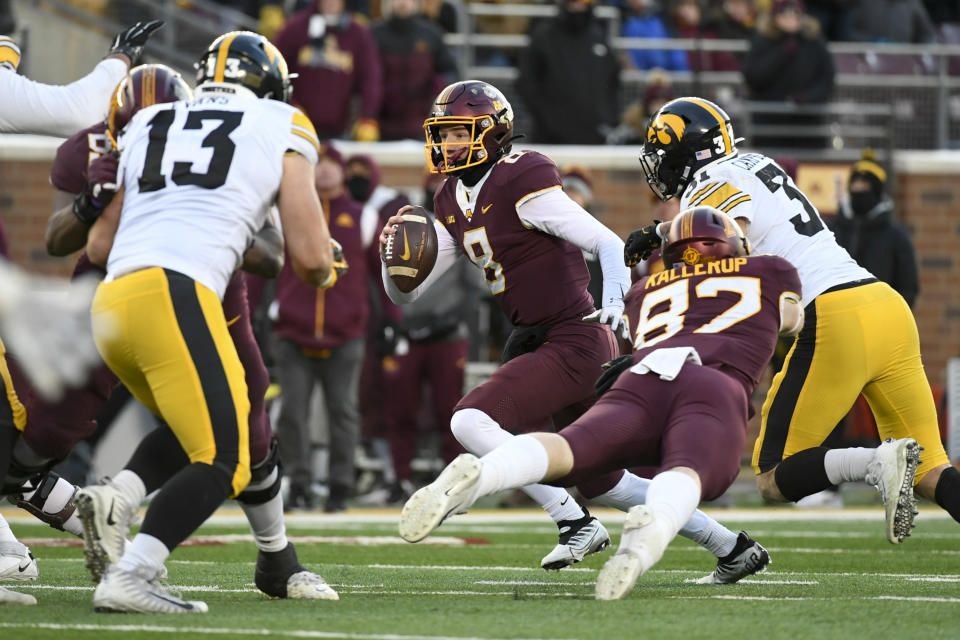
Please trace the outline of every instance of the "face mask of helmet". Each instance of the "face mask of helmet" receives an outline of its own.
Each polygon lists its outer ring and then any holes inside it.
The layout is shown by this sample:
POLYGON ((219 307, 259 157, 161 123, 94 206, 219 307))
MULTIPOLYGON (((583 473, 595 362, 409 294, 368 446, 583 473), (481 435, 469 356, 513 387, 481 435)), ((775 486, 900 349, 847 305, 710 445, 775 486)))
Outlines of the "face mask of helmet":
POLYGON ((865 217, 879 204, 881 200, 880 196, 871 191, 860 191, 858 192, 853 192, 849 194, 851 207, 854 215, 860 217, 865 217))

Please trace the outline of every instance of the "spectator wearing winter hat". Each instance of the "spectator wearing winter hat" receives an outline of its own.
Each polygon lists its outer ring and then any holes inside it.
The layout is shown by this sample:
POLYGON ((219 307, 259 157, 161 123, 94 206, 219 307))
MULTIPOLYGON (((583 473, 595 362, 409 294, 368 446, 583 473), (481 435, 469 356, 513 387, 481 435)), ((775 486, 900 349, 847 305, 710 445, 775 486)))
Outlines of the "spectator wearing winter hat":
POLYGON ((841 201, 839 213, 833 220, 833 229, 837 240, 859 264, 901 294, 911 308, 919 291, 917 266, 914 247, 906 230, 894 220, 894 203, 887 191, 887 172, 876 162, 873 150, 866 150, 861 159, 852 166, 848 180, 846 197, 841 201))
MULTIPOLYGON (((771 12, 761 15, 757 22, 757 33, 752 40, 748 55, 744 58, 741 69, 752 100, 803 105, 827 103, 833 93, 835 77, 833 59, 819 30, 819 23, 805 14, 802 0, 775 0, 771 12)), ((810 129, 823 123, 823 117, 817 114, 781 113, 755 114, 754 124, 776 125, 784 131, 770 135, 754 135, 752 142, 760 149, 808 147, 816 148, 824 146, 825 140, 819 136, 798 135, 798 128, 810 129)))
POLYGON ((311 460, 313 444, 309 412, 310 400, 315 385, 322 385, 329 430, 329 495, 324 510, 330 512, 343 511, 353 490, 355 473, 354 454, 360 431, 359 402, 359 382, 369 312, 367 268, 361 222, 362 206, 351 198, 345 187, 343 158, 330 144, 323 144, 316 170, 316 191, 326 215, 332 238, 340 243, 349 268, 334 287, 324 291, 301 286, 288 258, 277 282, 274 356, 283 398, 277 429, 280 451, 290 482, 289 506, 312 509, 314 476, 311 460))

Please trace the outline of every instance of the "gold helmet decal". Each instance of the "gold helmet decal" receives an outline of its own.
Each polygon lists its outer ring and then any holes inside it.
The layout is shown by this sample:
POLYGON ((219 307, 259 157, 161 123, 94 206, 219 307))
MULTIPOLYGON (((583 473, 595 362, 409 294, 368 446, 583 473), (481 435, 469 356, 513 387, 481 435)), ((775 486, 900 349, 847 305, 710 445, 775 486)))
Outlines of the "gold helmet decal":
POLYGON ((673 142, 679 142, 682 138, 686 125, 684 121, 680 116, 673 114, 658 114, 649 129, 647 137, 650 142, 656 141, 662 144, 669 144, 673 142))
POLYGON ((696 249, 692 247, 687 247, 683 252, 681 258, 684 263, 688 265, 695 265, 700 263, 702 257, 700 252, 696 249))

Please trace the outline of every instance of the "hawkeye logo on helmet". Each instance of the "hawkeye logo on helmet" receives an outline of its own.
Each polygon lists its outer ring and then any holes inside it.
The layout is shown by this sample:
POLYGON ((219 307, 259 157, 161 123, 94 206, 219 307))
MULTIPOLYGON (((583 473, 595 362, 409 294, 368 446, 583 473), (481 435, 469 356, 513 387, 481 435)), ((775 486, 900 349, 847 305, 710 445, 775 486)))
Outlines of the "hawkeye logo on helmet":
POLYGON ((682 138, 686 125, 683 119, 679 116, 672 114, 659 114, 651 125, 648 131, 648 141, 652 142, 656 141, 662 144, 668 144, 674 142, 679 142, 682 138))

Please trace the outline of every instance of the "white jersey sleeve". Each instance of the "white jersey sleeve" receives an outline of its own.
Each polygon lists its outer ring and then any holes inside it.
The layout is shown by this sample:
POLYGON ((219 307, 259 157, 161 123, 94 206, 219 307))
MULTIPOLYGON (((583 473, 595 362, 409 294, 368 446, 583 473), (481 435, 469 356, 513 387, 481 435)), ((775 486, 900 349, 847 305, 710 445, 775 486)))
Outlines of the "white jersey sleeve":
POLYGON ((838 245, 832 232, 825 224, 817 210, 780 166, 774 160, 760 154, 750 153, 728 157, 708 165, 697 172, 681 197, 681 209, 704 205, 714 207, 736 218, 745 220, 752 253, 778 255, 790 261, 798 271, 803 287, 803 301, 804 307, 826 290, 839 285, 872 278, 872 274, 857 264, 843 248, 838 245))
POLYGON ((108 113, 111 94, 127 72, 127 65, 121 60, 112 58, 102 61, 86 76, 68 85, 57 86, 38 83, 5 68, 0 68, 0 133, 27 133, 68 137, 85 128, 104 120, 108 113))
POLYGON ((316 165, 319 157, 320 143, 316 132, 309 118, 299 109, 295 109, 291 117, 288 151, 293 151, 299 153, 308 159, 312 165, 316 165))
POLYGON ((107 266, 109 280, 138 269, 159 266, 185 274, 222 296, 233 272, 242 261, 242 255, 255 233, 261 228, 275 200, 283 174, 283 156, 292 150, 316 163, 318 143, 312 126, 298 110, 276 100, 218 96, 204 96, 189 102, 164 103, 143 109, 131 120, 119 142, 121 154, 119 174, 126 190, 119 225, 107 266))

